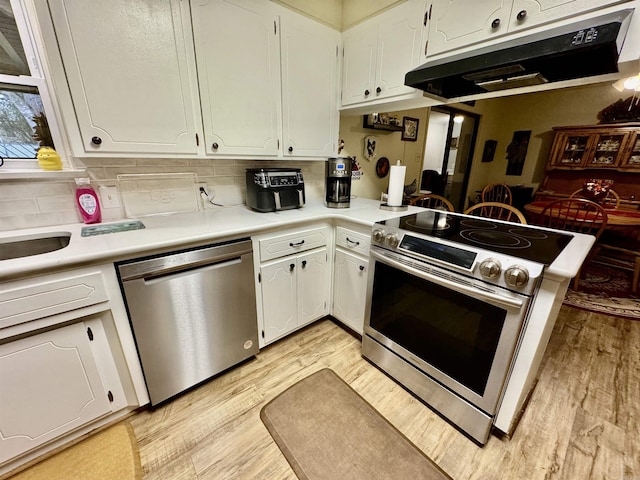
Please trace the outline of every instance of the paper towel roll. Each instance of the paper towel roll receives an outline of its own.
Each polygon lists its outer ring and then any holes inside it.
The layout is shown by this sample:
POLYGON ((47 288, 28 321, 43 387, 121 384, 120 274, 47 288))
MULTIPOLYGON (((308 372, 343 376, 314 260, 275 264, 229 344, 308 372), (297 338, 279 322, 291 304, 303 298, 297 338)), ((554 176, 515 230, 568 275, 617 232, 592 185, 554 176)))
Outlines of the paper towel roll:
POLYGON ((390 206, 401 206, 402 204, 404 189, 404 183, 406 170, 406 166, 401 166, 399 160, 396 165, 390 167, 390 172, 388 194, 388 199, 387 204, 390 206))

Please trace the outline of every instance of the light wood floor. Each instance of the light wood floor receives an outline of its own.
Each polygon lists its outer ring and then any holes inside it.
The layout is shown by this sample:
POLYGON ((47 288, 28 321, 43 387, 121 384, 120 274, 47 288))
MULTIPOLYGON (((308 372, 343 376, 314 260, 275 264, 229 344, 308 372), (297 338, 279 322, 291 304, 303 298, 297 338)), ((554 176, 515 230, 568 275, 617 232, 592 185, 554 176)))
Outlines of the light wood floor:
POLYGON ((142 411, 131 418, 138 440, 146 479, 292 479, 296 478, 259 418, 259 411, 266 402, 293 383, 322 368, 331 368, 456 480, 527 479, 577 479, 640 480, 640 323, 563 307, 540 370, 540 379, 519 425, 511 439, 492 437, 484 448, 480 448, 360 356, 359 340, 329 320, 323 320, 261 351, 256 358, 155 410, 142 411))

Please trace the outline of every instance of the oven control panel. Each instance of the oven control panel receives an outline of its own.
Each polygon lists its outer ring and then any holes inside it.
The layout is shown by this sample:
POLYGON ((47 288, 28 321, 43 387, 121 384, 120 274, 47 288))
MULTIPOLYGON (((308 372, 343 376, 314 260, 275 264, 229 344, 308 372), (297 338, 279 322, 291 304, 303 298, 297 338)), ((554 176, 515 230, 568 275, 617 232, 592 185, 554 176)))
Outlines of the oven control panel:
POLYGON ((528 294, 536 288, 536 280, 542 275, 543 265, 528 261, 520 258, 504 255, 478 248, 463 246, 450 241, 417 235, 405 232, 400 229, 387 227, 373 229, 372 236, 373 245, 383 248, 414 259, 436 265, 462 273, 466 276, 508 289, 528 294))

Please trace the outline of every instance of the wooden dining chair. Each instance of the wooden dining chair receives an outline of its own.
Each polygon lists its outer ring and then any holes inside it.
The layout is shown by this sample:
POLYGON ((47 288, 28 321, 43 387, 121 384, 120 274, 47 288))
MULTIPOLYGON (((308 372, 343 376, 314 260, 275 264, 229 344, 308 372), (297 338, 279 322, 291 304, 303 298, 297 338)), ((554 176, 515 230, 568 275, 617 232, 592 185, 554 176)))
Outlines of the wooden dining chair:
POLYGON ((508 204, 497 202, 483 202, 476 204, 464 211, 464 214, 472 215, 508 221, 516 223, 527 224, 525 216, 516 208, 508 204))
POLYGON ((410 201, 410 205, 418 206, 422 207, 435 209, 444 210, 451 212, 455 211, 453 204, 449 200, 442 196, 434 194, 425 194, 414 198, 410 201))
MULTIPOLYGON (((620 198, 619 194, 610 188, 601 203, 603 207, 607 208, 618 209, 620 205, 620 198)), ((584 196, 584 190, 581 188, 571 193, 570 198, 588 198, 584 196)))
POLYGON ((500 183, 493 183, 485 186, 481 194, 481 198, 482 202, 497 202, 505 204, 512 205, 513 203, 513 195, 511 189, 506 184, 500 183))
MULTIPOLYGON (((583 198, 567 198, 553 201, 546 205, 537 219, 540 224, 547 227, 574 232, 592 235, 597 239, 594 245, 583 263, 583 267, 595 256, 599 249, 598 240, 605 229, 607 224, 607 214, 603 207, 597 203, 583 198)), ((574 278, 573 285, 573 289, 577 292, 582 268, 582 266, 574 278)))

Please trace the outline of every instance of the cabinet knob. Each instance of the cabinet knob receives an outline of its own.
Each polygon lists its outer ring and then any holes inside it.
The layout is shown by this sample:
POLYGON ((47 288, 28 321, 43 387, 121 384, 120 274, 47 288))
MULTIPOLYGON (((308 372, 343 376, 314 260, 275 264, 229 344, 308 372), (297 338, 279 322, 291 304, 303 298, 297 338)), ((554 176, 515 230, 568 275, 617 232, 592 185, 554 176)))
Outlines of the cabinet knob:
POLYGON ((362 265, 359 266, 360 271, 364 271, 365 267, 362 265))
POLYGON ((293 148, 291 145, 289 148, 288 146, 288 151, 289 153, 293 152, 293 148))
POLYGON ((500 22, 501 23, 499 18, 497 18, 493 20, 491 24, 492 29, 496 29, 500 26, 500 22))
POLYGON ((381 87, 377 87, 376 89, 376 93, 378 94, 381 93, 382 90, 381 87))
POLYGON ((289 267, 291 273, 295 268, 295 264, 293 263, 291 263, 289 267))
POLYGON ((364 92, 364 95, 367 96, 371 93, 369 91, 367 88, 364 92))
POLYGON ((307 261, 305 260, 304 259, 301 263, 303 270, 306 267, 307 261))
POLYGON ((212 145, 212 149, 215 150, 217 150, 219 147, 218 143, 215 143, 215 141, 212 145))
POLYGON ((518 21, 522 21, 525 19, 527 15, 527 11, 526 10, 522 10, 520 11, 519 11, 516 17, 518 21))
POLYGON ((96 136, 94 136, 93 138, 92 136, 91 142, 95 145, 100 145, 102 143, 102 139, 100 137, 96 136))

